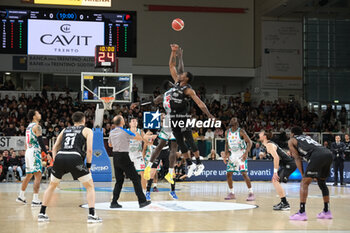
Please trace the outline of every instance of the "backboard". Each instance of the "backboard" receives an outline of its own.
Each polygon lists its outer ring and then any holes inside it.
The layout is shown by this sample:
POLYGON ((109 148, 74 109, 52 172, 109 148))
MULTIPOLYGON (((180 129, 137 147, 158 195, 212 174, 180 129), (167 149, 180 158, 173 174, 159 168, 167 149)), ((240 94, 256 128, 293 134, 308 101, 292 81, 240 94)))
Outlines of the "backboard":
POLYGON ((130 103, 132 100, 132 79, 133 77, 131 73, 108 73, 86 72, 81 72, 81 89, 82 93, 81 97, 83 102, 89 102, 96 103, 101 102, 101 97, 115 97, 114 103, 130 103))

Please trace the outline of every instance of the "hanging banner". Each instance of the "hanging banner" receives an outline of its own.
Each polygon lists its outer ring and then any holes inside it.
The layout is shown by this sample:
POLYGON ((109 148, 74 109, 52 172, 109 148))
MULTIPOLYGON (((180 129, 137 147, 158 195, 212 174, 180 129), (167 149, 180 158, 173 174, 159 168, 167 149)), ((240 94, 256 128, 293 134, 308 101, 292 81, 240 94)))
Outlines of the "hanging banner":
POLYGON ((303 67, 302 44, 302 22, 291 22, 269 21, 262 21, 262 52, 261 87, 264 88, 293 89, 302 89, 302 71, 303 67))
POLYGON ((12 148, 17 151, 18 150, 25 150, 25 137, 23 136, 0 136, 0 148, 3 150, 8 150, 12 148))

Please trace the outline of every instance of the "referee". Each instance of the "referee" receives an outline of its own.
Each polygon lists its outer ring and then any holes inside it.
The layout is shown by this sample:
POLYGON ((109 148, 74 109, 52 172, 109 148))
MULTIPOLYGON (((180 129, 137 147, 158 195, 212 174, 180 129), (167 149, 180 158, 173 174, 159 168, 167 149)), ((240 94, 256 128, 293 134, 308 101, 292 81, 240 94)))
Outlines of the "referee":
POLYGON ((137 196, 140 208, 142 208, 150 204, 152 202, 147 201, 142 189, 140 178, 136 171, 133 163, 130 159, 129 154, 129 143, 131 139, 138 140, 142 141, 142 136, 136 132, 136 135, 132 132, 123 128, 125 122, 122 116, 118 115, 119 116, 114 117, 113 122, 115 124, 116 128, 110 132, 110 135, 108 140, 109 146, 113 148, 113 160, 115 173, 116 183, 113 192, 113 198, 111 203, 110 208, 121 208, 122 206, 118 204, 118 200, 121 192, 124 181, 124 173, 130 178, 133 183, 134 189, 137 196))

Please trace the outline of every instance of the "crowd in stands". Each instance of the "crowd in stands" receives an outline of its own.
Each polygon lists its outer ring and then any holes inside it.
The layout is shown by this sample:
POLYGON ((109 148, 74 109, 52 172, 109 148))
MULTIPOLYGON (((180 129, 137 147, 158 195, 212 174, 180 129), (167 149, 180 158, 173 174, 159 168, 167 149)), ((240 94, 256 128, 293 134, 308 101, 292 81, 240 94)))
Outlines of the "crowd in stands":
MULTIPOLYGON (((16 181, 20 182, 26 173, 25 156, 25 150, 16 151, 12 148, 8 150, 0 150, 0 182, 5 181, 3 180, 10 181, 16 181)), ((43 178, 45 179, 49 177, 51 173, 51 169, 53 165, 52 158, 47 156, 43 151, 42 153, 42 166, 43 166, 42 170, 43 178)), ((48 145, 47 148, 48 150, 48 145)))
MULTIPOLYGON (((225 130, 228 126, 230 119, 234 116, 238 117, 241 127, 245 129, 249 135, 259 131, 264 128, 279 132, 284 131, 288 132, 295 125, 302 126, 305 132, 336 132, 345 131, 345 126, 347 122, 347 113, 345 107, 337 114, 330 104, 325 111, 317 112, 313 110, 309 111, 307 107, 302 107, 298 102, 291 100, 292 101, 277 100, 273 102, 263 100, 259 103, 251 103, 247 101, 242 101, 241 97, 230 97, 224 104, 218 92, 211 95, 204 95, 206 89, 202 88, 196 91, 198 95, 206 104, 210 112, 218 119, 222 121, 222 128, 211 129, 209 133, 204 129, 198 129, 198 138, 204 138, 214 134, 214 137, 224 137, 225 130)), ((92 128, 95 109, 95 104, 89 104, 81 102, 78 98, 73 99, 69 93, 57 96, 53 94, 49 97, 44 90, 41 95, 29 96, 21 95, 18 99, 7 95, 1 96, 0 103, 0 134, 8 136, 24 136, 26 127, 28 123, 26 115, 28 109, 35 109, 39 110, 42 116, 42 121, 43 135, 49 138, 56 137, 63 128, 72 124, 71 117, 72 113, 78 110, 83 111, 87 117, 87 126, 92 128)), ((128 105, 114 104, 113 110, 106 112, 103 128, 107 137, 112 127, 111 120, 116 114, 121 114, 127 119, 132 115, 139 117, 141 126, 142 112, 146 110, 154 110, 158 108, 162 109, 161 106, 143 106, 130 109, 128 105)), ((191 115, 195 118, 205 120, 205 116, 197 106, 193 104, 191 110, 191 115)), ((162 92, 157 87, 154 92, 154 98, 162 92)), ((140 101, 137 92, 133 94, 135 100, 140 101)))

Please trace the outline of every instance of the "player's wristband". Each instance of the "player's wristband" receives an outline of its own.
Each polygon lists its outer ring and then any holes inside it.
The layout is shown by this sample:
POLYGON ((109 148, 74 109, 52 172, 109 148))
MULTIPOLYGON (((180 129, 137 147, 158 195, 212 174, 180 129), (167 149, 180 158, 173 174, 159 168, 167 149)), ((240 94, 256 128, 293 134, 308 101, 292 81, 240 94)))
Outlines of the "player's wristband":
POLYGON ((88 169, 91 168, 91 163, 86 163, 86 166, 88 169))
POLYGON ((274 168, 274 173, 277 173, 278 171, 278 169, 274 168))

